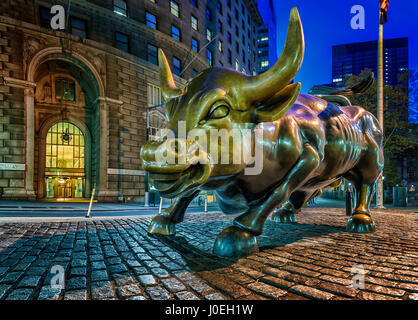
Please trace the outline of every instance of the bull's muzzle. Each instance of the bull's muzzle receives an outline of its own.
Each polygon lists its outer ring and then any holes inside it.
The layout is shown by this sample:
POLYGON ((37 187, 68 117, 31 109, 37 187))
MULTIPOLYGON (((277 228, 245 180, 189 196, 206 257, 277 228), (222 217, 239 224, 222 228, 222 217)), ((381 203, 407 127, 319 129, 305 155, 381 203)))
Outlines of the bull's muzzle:
POLYGON ((164 140, 146 142, 141 149, 141 157, 143 169, 149 172, 149 177, 154 183, 155 188, 166 198, 174 197, 203 183, 209 178, 211 170, 208 159, 208 154, 197 147, 195 142, 182 139, 162 139, 164 140))

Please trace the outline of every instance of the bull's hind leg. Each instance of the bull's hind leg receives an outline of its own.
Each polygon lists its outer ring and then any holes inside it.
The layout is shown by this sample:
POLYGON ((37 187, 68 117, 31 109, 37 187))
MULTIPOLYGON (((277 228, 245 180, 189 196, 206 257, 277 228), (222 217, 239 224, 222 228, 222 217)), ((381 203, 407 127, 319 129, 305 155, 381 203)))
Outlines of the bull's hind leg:
POLYGON ((354 211, 347 224, 347 231, 353 233, 369 233, 375 231, 375 225, 370 214, 370 203, 374 193, 374 184, 381 173, 383 169, 383 154, 381 146, 380 136, 376 135, 376 139, 372 138, 368 132, 365 136, 367 147, 362 158, 361 158, 356 167, 355 167, 343 176, 354 184, 356 191, 356 206, 354 211))
POLYGON ((148 227, 148 233, 154 234, 171 235, 175 234, 175 224, 183 221, 184 215, 187 208, 191 201, 198 195, 199 191, 197 191, 189 196, 180 197, 176 198, 174 202, 161 214, 154 217, 148 227))
POLYGON ((304 191, 296 191, 291 195, 289 200, 283 204, 280 208, 276 208, 273 212, 271 219, 272 221, 280 223, 295 223, 295 215, 300 211, 304 204, 316 197, 322 194, 321 188, 313 192, 308 193, 304 191))
POLYGON ((370 233, 375 231, 375 224, 371 217, 369 208, 371 200, 373 196, 374 192, 374 184, 368 185, 369 184, 356 185, 356 192, 357 196, 356 203, 356 207, 352 215, 348 221, 347 226, 347 231, 353 233, 370 233))
POLYGON ((256 236, 261 234, 263 229, 264 224, 271 212, 289 198, 291 194, 307 181, 318 166, 320 162, 317 152, 309 145, 305 145, 304 149, 298 161, 287 174, 276 188, 271 192, 256 205, 250 206, 249 210, 235 219, 233 226, 228 227, 221 232, 217 238, 214 245, 214 253, 220 256, 226 256, 239 257, 246 256, 258 250, 256 236))

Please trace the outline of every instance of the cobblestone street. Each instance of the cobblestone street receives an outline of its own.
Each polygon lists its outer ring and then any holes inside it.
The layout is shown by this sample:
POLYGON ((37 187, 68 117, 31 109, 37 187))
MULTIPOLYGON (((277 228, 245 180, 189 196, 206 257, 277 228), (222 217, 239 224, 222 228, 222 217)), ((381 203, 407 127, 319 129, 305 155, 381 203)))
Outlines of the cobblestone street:
POLYGON ((234 218, 220 213, 196 214, 187 214, 185 221, 177 226, 177 234, 171 237, 151 236, 145 232, 151 216, 98 219, 77 219, 61 222, 0 223, 0 299, 63 299, 67 300, 80 299, 316 299, 334 300, 339 299, 418 299, 418 250, 417 213, 412 210, 393 210, 372 211, 376 224, 376 233, 363 235, 350 234, 345 231, 346 218, 343 208, 308 208, 296 216, 297 225, 281 225, 268 221, 262 236, 257 237, 261 252, 244 259, 228 259, 212 256, 212 247, 217 235, 234 218), (50 272, 59 265, 65 270, 65 285, 63 290, 49 286, 55 274, 50 272), (353 268, 364 268, 364 289, 352 289, 353 268))

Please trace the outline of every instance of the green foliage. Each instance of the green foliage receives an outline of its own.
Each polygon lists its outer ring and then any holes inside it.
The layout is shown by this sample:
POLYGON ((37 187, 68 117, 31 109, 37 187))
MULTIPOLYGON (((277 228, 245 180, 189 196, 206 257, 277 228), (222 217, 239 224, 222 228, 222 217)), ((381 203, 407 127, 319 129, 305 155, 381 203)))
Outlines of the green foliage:
MULTIPOLYGON (((418 74, 413 71, 403 73, 399 78, 399 85, 395 86, 384 86, 384 148, 385 164, 384 173, 386 186, 393 186, 400 182, 401 179, 397 169, 406 155, 416 149, 418 145, 416 126, 408 123, 408 108, 410 103, 418 102, 418 90, 417 86, 418 80, 418 74)), ((376 80, 368 92, 357 96, 348 96, 353 105, 357 105, 362 107, 374 114, 377 119, 377 82, 376 80)), ((370 70, 366 69, 358 76, 349 76, 344 79, 346 85, 350 85, 358 81, 369 74, 370 70)))

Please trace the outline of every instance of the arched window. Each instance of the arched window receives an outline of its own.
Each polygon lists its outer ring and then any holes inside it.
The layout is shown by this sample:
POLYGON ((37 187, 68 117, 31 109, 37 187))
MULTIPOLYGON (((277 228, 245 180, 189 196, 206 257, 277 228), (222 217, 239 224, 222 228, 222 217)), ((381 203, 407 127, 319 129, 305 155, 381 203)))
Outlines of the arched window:
POLYGON ((85 163, 85 142, 83 133, 78 127, 71 123, 66 121, 62 121, 57 123, 50 128, 47 134, 46 141, 46 168, 69 169, 84 169, 85 163))

